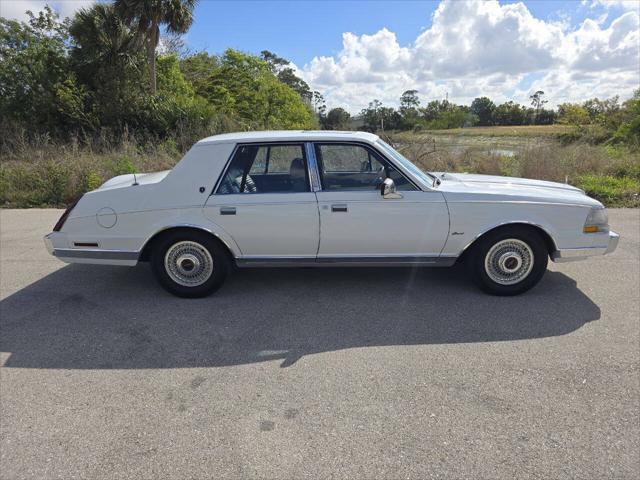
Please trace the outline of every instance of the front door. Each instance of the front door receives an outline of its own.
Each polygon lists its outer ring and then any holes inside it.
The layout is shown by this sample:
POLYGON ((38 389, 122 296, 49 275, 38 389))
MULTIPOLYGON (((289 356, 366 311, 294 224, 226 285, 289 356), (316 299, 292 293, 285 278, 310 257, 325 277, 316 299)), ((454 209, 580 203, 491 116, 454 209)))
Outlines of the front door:
POLYGON ((225 173, 205 205, 205 214, 209 219, 223 228, 236 242, 245 260, 265 261, 288 259, 315 259, 319 238, 319 215, 315 194, 311 192, 304 144, 256 144, 238 145, 225 173))
POLYGON ((448 211, 443 195, 437 191, 422 191, 400 172, 385 158, 369 146, 359 144, 339 143, 315 143, 314 148, 321 179, 321 191, 317 193, 321 225, 318 261, 342 260, 346 257, 367 261, 417 261, 429 263, 439 256, 448 235, 449 223, 448 211), (384 199, 380 192, 380 183, 386 178, 392 178, 402 198, 384 199))

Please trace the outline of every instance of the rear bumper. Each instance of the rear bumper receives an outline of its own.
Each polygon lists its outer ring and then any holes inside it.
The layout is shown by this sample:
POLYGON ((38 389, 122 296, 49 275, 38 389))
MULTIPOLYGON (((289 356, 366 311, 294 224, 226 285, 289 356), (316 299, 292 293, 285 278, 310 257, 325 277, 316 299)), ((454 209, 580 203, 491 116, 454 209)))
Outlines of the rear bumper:
POLYGON ((135 266, 138 262, 139 252, 133 251, 111 250, 95 248, 70 248, 65 234, 61 232, 51 232, 43 238, 46 249, 52 255, 67 263, 80 263, 131 266, 135 266))
POLYGON ((608 243, 606 244, 591 247, 579 248, 561 249, 557 250, 551 254, 551 259, 555 262, 560 263, 580 260, 589 257, 609 254, 615 251, 618 245, 620 236, 616 232, 610 231, 608 237, 608 243))

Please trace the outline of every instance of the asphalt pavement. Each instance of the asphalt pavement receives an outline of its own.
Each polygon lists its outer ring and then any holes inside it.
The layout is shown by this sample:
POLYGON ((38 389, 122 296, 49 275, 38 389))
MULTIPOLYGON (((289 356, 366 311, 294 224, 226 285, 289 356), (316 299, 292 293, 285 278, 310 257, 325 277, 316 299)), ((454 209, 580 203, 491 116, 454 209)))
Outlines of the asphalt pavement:
POLYGON ((135 268, 63 264, 46 253, 41 237, 52 229, 60 210, 0 210, 0 479, 111 479, 352 478, 356 479, 437 478, 533 478, 638 479, 640 474, 640 210, 610 210, 610 225, 623 236, 615 254, 570 264, 552 264, 539 286, 522 296, 507 298, 487 296, 470 284, 463 269, 278 269, 238 270, 215 296, 190 301, 173 297, 157 286, 147 264, 135 268))

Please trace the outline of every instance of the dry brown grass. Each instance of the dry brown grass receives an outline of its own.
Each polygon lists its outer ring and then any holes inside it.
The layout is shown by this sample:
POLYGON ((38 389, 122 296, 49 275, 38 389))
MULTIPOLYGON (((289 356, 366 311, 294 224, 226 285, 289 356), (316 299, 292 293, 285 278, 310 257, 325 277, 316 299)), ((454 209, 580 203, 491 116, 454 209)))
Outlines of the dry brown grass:
MULTIPOLYGON (((497 140, 487 142, 485 138, 477 137, 479 142, 450 145, 426 135, 401 134, 387 139, 405 155, 426 171, 466 172, 524 177, 571 183, 586 189, 590 194, 610 205, 638 205, 640 189, 640 154, 583 144, 562 145, 558 142, 532 137, 523 142, 510 143, 506 147, 515 149, 513 156, 502 154, 505 144, 497 140)), ((125 173, 157 171, 172 168, 182 155, 173 141, 141 147, 135 141, 126 139, 114 144, 106 140, 82 146, 79 141, 57 146, 44 137, 40 141, 21 144, 18 137, 11 149, 0 154, 0 205, 18 207, 49 206, 61 206, 82 193, 95 188, 111 177, 125 173)))
POLYGON ((8 207, 62 206, 86 191, 94 189, 110 178, 121 174, 139 172, 150 172, 172 168, 181 156, 173 144, 167 143, 142 148, 130 142, 124 141, 98 152, 91 147, 80 146, 76 143, 61 145, 52 144, 48 142, 15 150, 11 155, 3 154, 0 160, 0 205, 8 207))
POLYGON ((572 184, 584 189, 591 195, 610 206, 640 206, 640 153, 584 144, 573 144, 564 147, 557 142, 541 141, 528 141, 515 148, 513 155, 500 154, 500 144, 494 145, 483 143, 481 147, 474 147, 450 149, 438 148, 438 141, 423 135, 413 136, 403 135, 388 139, 402 153, 425 171, 436 171, 463 172, 531 178, 572 184))

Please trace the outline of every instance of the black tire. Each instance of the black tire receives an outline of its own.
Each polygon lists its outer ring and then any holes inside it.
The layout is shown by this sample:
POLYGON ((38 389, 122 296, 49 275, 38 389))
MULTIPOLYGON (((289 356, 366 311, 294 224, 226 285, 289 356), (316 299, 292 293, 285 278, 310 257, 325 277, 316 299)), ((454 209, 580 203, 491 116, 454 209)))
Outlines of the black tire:
POLYGON ((542 278, 547 268, 548 260, 548 251, 544 238, 533 228, 518 226, 506 226, 487 233, 474 244, 466 260, 473 280, 482 290, 493 295, 506 296, 517 295, 527 291, 536 285, 542 278), (530 253, 533 257, 531 261, 526 263, 530 253), (511 273, 510 268, 515 270, 511 273), (519 275, 523 278, 518 280, 519 275))
POLYGON ((218 240, 205 232, 177 230, 163 235, 154 242, 151 257, 152 269, 157 280, 164 289, 177 296, 188 298, 197 298, 210 295, 221 287, 230 270, 230 262, 228 253, 218 240), (174 265, 174 273, 169 272, 167 265, 174 265), (180 278, 184 279, 185 283, 192 283, 192 285, 179 283, 180 278), (209 263, 211 259, 211 268, 209 273, 209 263), (189 277, 190 272, 193 272, 193 276, 189 277), (187 270, 190 265, 192 270, 187 270), (171 249, 171 255, 167 256, 171 249), (172 257, 175 261, 171 262, 172 257))

